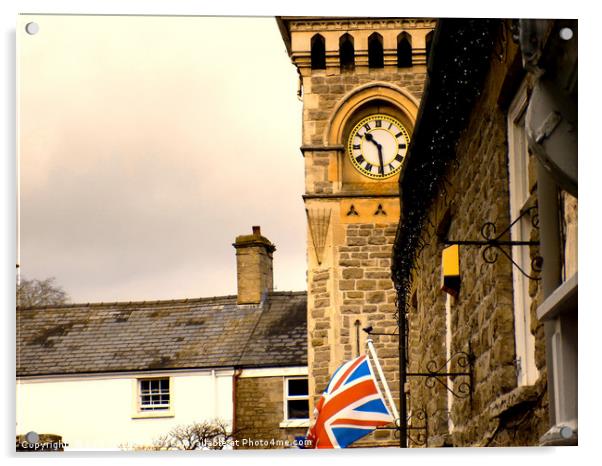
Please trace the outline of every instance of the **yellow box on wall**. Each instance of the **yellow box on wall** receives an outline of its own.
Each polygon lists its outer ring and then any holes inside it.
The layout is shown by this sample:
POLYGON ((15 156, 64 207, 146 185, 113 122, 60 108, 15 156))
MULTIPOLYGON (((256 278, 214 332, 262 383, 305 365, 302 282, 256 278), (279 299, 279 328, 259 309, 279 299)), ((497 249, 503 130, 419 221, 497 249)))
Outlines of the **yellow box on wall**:
POLYGON ((453 245, 444 249, 442 253, 442 266, 441 289, 446 292, 454 296, 458 296, 460 285, 459 249, 459 245, 453 245))

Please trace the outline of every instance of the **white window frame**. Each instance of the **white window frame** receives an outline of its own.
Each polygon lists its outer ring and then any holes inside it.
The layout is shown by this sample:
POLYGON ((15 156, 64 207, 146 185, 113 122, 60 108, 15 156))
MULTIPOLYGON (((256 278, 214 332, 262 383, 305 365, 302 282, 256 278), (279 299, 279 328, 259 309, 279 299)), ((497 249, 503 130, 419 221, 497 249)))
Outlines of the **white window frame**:
MULTIPOLYGON (((452 356, 451 350, 452 338, 451 318, 452 314, 452 303, 453 299, 452 294, 446 293, 446 302, 445 306, 446 312, 446 361, 450 361, 452 356)), ((454 433, 454 426, 451 414, 453 412, 454 396, 450 390, 447 390, 447 397, 448 427, 448 433, 454 433)), ((451 376, 447 376, 447 385, 453 389, 454 387, 454 383, 451 376)), ((449 364, 446 368, 448 372, 452 372, 449 364)))
MULTIPOLYGON (((133 418, 149 418, 172 417, 174 416, 173 407, 173 385, 172 377, 166 376, 152 376, 148 377, 141 377, 134 379, 135 406, 133 418), (156 405, 155 409, 150 409, 143 405, 142 398, 142 386, 143 382, 158 381, 162 380, 167 380, 168 384, 167 394, 169 395, 169 400, 168 404, 156 405)), ((161 388, 158 394, 161 394, 161 388)))
MULTIPOLYGON (((512 222, 519 217, 524 210, 530 196, 529 189, 529 158, 528 145, 525 128, 525 115, 528 103, 528 96, 525 82, 522 83, 509 108, 507 118, 510 209, 510 217, 512 222)), ((539 372, 535 363, 535 338, 531 331, 531 314, 530 309, 532 301, 529 295, 529 278, 525 277, 514 265, 512 271, 513 280, 514 320, 517 379, 517 386, 533 385, 539 377, 539 372)), ((530 219, 526 216, 513 226, 510 232, 512 241, 528 241, 531 227, 530 219)), ((519 246, 512 248, 512 258, 527 274, 531 269, 531 264, 529 247, 519 246)))
POLYGON ((309 382, 308 377, 300 376, 295 377, 284 377, 283 380, 283 406, 284 420, 280 427, 302 427, 309 426, 309 418, 289 418, 288 407, 288 401, 293 400, 307 400, 309 409, 309 382), (304 380, 308 382, 308 391, 307 395, 289 395, 288 391, 289 387, 289 380, 304 380))

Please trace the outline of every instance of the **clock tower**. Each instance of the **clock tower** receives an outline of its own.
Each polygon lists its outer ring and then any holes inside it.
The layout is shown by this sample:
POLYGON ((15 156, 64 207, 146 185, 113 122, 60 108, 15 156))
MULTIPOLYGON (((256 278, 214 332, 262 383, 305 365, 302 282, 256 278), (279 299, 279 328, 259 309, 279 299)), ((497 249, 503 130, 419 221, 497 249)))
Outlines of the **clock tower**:
MULTIPOLYGON (((391 276, 392 249, 399 219, 398 179, 411 138, 426 75, 427 52, 436 20, 419 18, 278 17, 277 21, 288 52, 299 73, 299 95, 303 101, 303 126, 301 152, 305 161, 305 206, 307 218, 308 302, 308 357, 310 402, 312 406, 326 387, 330 377, 341 363, 364 352, 367 334, 361 329, 372 325, 374 333, 397 333, 395 295, 391 276)), ((385 335, 372 338, 395 399, 399 399, 398 354, 398 337, 385 335)), ((378 431, 362 440, 363 445, 398 444, 390 430, 378 431)))

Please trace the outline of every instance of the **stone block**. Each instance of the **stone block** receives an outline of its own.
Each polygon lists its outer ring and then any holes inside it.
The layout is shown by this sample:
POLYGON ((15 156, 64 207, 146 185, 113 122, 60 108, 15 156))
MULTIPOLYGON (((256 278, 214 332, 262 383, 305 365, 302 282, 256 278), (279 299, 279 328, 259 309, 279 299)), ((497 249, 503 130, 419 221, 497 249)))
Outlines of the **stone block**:
POLYGON ((382 290, 388 290, 393 288, 393 282, 389 279, 387 280, 378 280, 377 287, 382 290))
POLYGON ((342 259, 339 261, 339 265, 343 267, 357 267, 361 265, 361 261, 358 259, 342 259))
POLYGON ((342 314, 359 314, 361 311, 361 306, 359 305, 344 305, 339 307, 342 314))
POLYGON ((366 292, 366 302, 373 304, 379 303, 383 303, 385 300, 385 296, 384 292, 380 291, 370 291, 366 292))
POLYGON ((359 290, 375 290, 376 288, 376 280, 357 280, 356 283, 356 289, 359 290))
POLYGON ((364 267, 373 267, 378 265, 378 261, 374 259, 365 259, 361 260, 361 266, 364 267))
POLYGON ((499 365, 512 364, 515 356, 514 341, 509 334, 508 336, 496 339, 493 345, 492 352, 492 364, 499 365))
POLYGON ((366 278, 375 279, 390 279, 391 275, 391 274, 390 270, 378 270, 376 271, 372 270, 368 270, 370 271, 366 271, 365 276, 366 278))
POLYGON ((349 279, 351 280, 339 280, 339 288, 341 291, 348 290, 354 290, 355 288, 355 280, 349 279))
POLYGON ((373 236, 369 238, 368 239, 368 244, 377 245, 383 245, 387 242, 385 237, 383 236, 373 236))
POLYGON ((367 244, 367 239, 364 237, 348 237, 347 240, 347 245, 350 246, 362 246, 367 244))
POLYGON ((314 303, 314 308, 324 308, 330 306, 330 299, 316 299, 314 303))
POLYGON ((362 268, 346 268, 342 270, 342 275, 344 279, 359 279, 363 278, 364 274, 364 272, 362 268))
POLYGON ((389 252, 370 252, 370 253, 369 257, 372 259, 390 259, 391 257, 391 253, 389 252))

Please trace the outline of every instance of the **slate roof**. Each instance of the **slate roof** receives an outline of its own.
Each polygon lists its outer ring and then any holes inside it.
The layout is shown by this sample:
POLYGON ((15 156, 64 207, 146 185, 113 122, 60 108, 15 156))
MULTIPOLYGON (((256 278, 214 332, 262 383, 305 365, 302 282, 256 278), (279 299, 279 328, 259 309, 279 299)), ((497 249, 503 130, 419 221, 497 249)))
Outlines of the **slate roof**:
POLYGON ((236 296, 197 299, 147 302, 82 304, 17 309, 17 376, 199 368, 303 366, 307 364, 307 324, 306 315, 307 297, 305 292, 271 292, 262 305, 236 305, 236 296))

